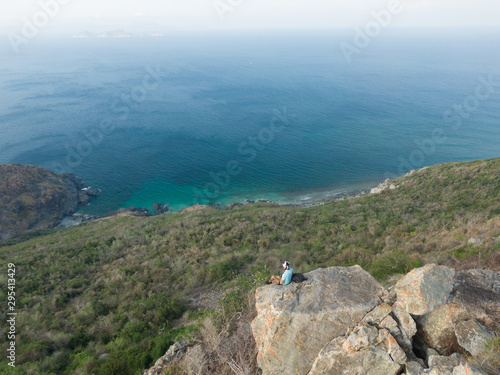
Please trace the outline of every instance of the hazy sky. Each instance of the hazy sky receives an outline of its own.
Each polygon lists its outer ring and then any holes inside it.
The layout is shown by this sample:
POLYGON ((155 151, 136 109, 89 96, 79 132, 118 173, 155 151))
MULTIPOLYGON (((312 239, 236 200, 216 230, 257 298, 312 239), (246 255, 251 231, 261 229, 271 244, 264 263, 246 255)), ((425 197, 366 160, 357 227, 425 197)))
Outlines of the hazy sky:
POLYGON ((105 27, 139 28, 142 26, 166 28, 170 27, 192 29, 231 28, 308 27, 348 27, 361 26, 370 20, 371 12, 386 9, 390 1, 405 3, 405 10, 394 18, 392 26, 398 27, 475 26, 500 26, 500 0, 494 0, 0 0, 0 25, 15 30, 21 26, 24 18, 31 19, 41 8, 41 3, 59 2, 64 3, 50 20, 50 24, 53 28, 84 27, 99 29, 105 27), (222 17, 217 15, 216 5, 222 17))

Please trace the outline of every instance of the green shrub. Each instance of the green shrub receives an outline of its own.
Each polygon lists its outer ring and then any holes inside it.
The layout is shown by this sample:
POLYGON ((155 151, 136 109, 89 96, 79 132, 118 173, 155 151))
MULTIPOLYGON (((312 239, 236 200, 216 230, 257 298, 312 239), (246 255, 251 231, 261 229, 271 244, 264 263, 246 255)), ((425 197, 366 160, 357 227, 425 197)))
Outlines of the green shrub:
POLYGON ((53 373, 58 374, 65 370, 69 362, 71 356, 69 351, 59 351, 53 355, 45 358, 41 361, 40 368, 42 372, 49 373, 53 373))
POLYGON ((153 359, 157 359, 164 355, 168 349, 174 342, 169 332, 165 332, 157 337, 153 340, 151 342, 149 346, 148 352, 150 352, 153 359))
POLYGON ((92 361, 96 359, 95 356, 92 355, 86 352, 80 352, 70 356, 69 360, 69 364, 66 370, 66 372, 70 373, 74 373, 75 371, 76 370, 85 367, 87 363, 92 361))
POLYGON ((400 250, 397 250, 387 255, 381 256, 375 260, 372 264, 370 268, 371 273, 376 279, 381 280, 385 280, 390 276, 394 274, 403 274, 408 272, 415 268, 421 267, 423 264, 418 260, 411 260, 409 255, 400 250))
POLYGON ((124 328, 119 334, 122 337, 126 338, 130 342, 140 342, 147 330, 147 326, 146 322, 142 321, 131 321, 126 324, 124 328))
POLYGON ((227 281, 233 278, 233 274, 235 271, 231 263, 223 262, 215 262, 217 263, 210 264, 207 268, 207 275, 210 282, 222 282, 227 281))
POLYGON ((81 347, 85 347, 93 338, 93 337, 85 333, 84 329, 82 327, 81 329, 72 336, 71 336, 70 340, 68 344, 68 348, 72 349, 76 349, 81 347))
POLYGON ((100 301, 98 301, 94 300, 93 302, 92 300, 92 309, 97 316, 103 316, 107 315, 109 311, 108 310, 107 306, 100 301))
POLYGON ((163 331, 155 338, 149 343, 148 351, 153 359, 153 361, 163 356, 171 345, 178 341, 182 338, 189 338, 197 329, 196 325, 190 325, 178 329, 174 329, 170 330, 168 328, 163 331))
POLYGON ((143 311, 145 313, 150 313, 154 318, 149 322, 155 325, 162 325, 171 320, 176 319, 181 317, 186 310, 184 302, 178 298, 172 297, 166 293, 161 293, 148 300, 144 304, 144 300, 139 303, 144 306, 143 311))
POLYGON ((479 252, 477 248, 474 248, 470 246, 464 246, 457 248, 450 251, 450 252, 457 260, 461 260, 477 256, 479 255, 479 252))
POLYGON ((151 365, 152 359, 149 353, 143 348, 137 345, 133 345, 123 349, 111 351, 101 364, 93 372, 98 375, 135 375, 140 374, 151 365))
POLYGON ((489 211, 489 217, 491 218, 496 216, 500 216, 500 208, 495 208, 497 209, 493 209, 489 211))

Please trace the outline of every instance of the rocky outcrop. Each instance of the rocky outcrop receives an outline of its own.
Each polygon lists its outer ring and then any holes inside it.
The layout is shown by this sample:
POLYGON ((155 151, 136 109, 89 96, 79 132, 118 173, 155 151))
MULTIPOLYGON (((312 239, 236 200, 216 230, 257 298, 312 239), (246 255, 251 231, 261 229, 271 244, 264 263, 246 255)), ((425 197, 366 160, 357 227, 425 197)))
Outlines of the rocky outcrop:
POLYGON ((378 194, 388 189, 392 190, 396 189, 396 185, 391 183, 389 179, 386 179, 384 182, 375 187, 370 190, 370 194, 378 194))
POLYGON ((78 192, 78 204, 82 206, 88 206, 91 202, 91 198, 87 193, 86 191, 81 190, 79 191, 78 192))
POLYGON ((455 335, 456 335, 458 344, 468 352, 473 355, 476 356, 480 355, 484 350, 484 343, 491 339, 493 339, 495 336, 493 332, 481 324, 474 320, 469 320, 458 323, 455 328, 455 335))
POLYGON ((88 187, 88 188, 83 189, 87 192, 87 194, 92 197, 97 196, 99 196, 101 192, 101 190, 100 189, 88 187))
POLYGON ((475 320, 487 327, 494 327, 500 323, 500 281, 499 272, 484 270, 459 271, 453 280, 453 288, 446 303, 422 316, 416 317, 420 335, 427 345, 437 350, 440 354, 447 355, 457 351, 463 351, 463 348, 459 345, 455 331, 458 324, 468 320, 475 320))
POLYGON ((101 192, 101 190, 95 188, 85 187, 78 190, 78 203, 82 206, 88 206, 91 202, 93 197, 99 196, 101 192))
POLYGON ((380 303, 379 295, 384 291, 374 278, 358 266, 348 268, 335 267, 316 270, 305 275, 309 279, 301 284, 292 284, 285 286, 274 285, 258 288, 256 295, 256 306, 258 315, 252 323, 252 327, 259 351, 258 363, 265 374, 306 374, 311 368, 321 350, 334 339, 344 335, 349 328, 354 328, 370 310, 380 303))
POLYGON ((271 200, 267 199, 259 199, 255 202, 260 203, 269 203, 274 204, 275 202, 271 200))
POLYGON ((181 340, 171 345, 167 352, 155 362, 154 366, 144 372, 143 375, 159 375, 164 373, 164 368, 169 364, 180 359, 187 351, 191 344, 185 339, 181 339, 181 340))
POLYGON ((133 206, 131 206, 127 208, 122 208, 118 210, 111 213, 111 216, 128 215, 128 216, 141 217, 147 217, 152 216, 151 212, 146 208, 137 207, 133 206))
POLYGON ((453 371, 452 375, 487 375, 487 373, 470 365, 471 364, 461 364, 453 369, 453 371))
POLYGON ((494 328, 500 326, 500 272, 473 270, 458 272, 443 266, 429 265, 414 270, 404 277, 392 288, 385 290, 368 274, 358 266, 346 268, 335 267, 316 270, 305 275, 309 279, 301 284, 292 284, 285 286, 272 285, 259 288, 256 293, 256 307, 258 315, 251 325, 259 352, 258 363, 264 375, 283 374, 318 375, 322 374, 377 375, 418 375, 422 374, 443 375, 483 374, 467 360, 481 354, 488 339, 494 337, 494 328))
POLYGON ((156 202, 153 205, 153 210, 154 208, 155 215, 159 215, 166 214, 169 210, 169 208, 167 204, 163 205, 162 203, 156 202))
POLYGON ((95 220, 99 217, 92 215, 78 213, 72 214, 74 215, 64 217, 61 222, 56 228, 62 229, 66 229, 71 227, 76 226, 94 221, 95 220))
POLYGON ((423 315, 446 303, 453 288, 453 281, 454 271, 446 267, 431 264, 421 268, 412 270, 409 274, 397 283, 395 287, 398 302, 402 309, 413 315, 423 315))
POLYGON ((84 185, 80 179, 71 174, 58 174, 43 168, 27 165, 9 164, 0 166, 0 240, 4 240, 14 235, 32 231, 52 228, 61 223, 63 217, 71 215, 76 212, 81 201, 87 193, 80 194, 84 185))

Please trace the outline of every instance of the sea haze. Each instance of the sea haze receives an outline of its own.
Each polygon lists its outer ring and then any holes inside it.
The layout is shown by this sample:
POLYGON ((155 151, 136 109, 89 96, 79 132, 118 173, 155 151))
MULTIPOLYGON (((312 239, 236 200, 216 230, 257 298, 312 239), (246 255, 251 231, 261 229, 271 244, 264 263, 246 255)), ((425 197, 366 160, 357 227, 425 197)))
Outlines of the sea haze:
POLYGON ((34 164, 60 172, 73 172, 91 186, 101 188, 104 192, 84 211, 102 215, 119 208, 134 205, 151 209, 154 202, 169 203, 174 211, 195 203, 212 204, 263 198, 279 201, 306 201, 322 199, 333 194, 374 186, 388 177, 396 177, 412 169, 443 162, 500 157, 500 53, 498 32, 410 31, 387 30, 347 62, 339 45, 342 41, 353 44, 354 30, 339 31, 212 32, 173 34, 164 37, 33 39, 18 56, 8 52, 0 57, 0 163, 34 164), (460 116, 455 112, 444 115, 458 105, 465 106, 460 116), (497 86, 488 88, 483 81, 492 79, 497 86))

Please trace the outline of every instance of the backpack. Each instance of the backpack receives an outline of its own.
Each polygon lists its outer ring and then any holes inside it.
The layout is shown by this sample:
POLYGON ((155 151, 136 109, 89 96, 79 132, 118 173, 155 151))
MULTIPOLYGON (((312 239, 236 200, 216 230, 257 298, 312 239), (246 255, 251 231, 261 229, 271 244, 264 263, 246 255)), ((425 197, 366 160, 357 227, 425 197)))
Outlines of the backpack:
POLYGON ((291 282, 300 283, 307 280, 307 277, 300 273, 295 273, 292 275, 292 279, 291 282))

